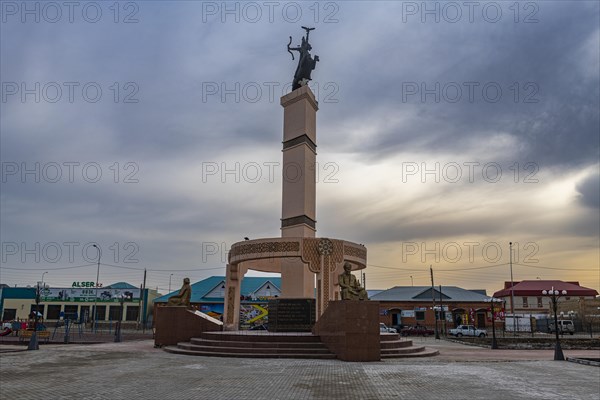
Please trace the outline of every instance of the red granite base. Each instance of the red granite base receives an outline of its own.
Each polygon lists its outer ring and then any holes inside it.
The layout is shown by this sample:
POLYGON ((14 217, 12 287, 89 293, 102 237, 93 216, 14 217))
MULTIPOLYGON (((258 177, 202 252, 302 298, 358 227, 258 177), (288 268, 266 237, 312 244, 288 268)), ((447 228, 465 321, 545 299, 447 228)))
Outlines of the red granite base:
POLYGON ((379 324, 379 302, 371 301, 357 301, 345 300, 343 301, 331 301, 326 310, 321 316, 313 328, 313 333, 319 336, 322 342, 340 359, 346 361, 380 361, 381 357, 380 331, 379 324))
POLYGON ((221 331, 222 327, 203 318, 196 315, 184 307, 174 307, 165 306, 156 308, 155 319, 155 346, 175 345, 180 342, 190 341, 191 338, 200 336, 202 332, 215 331, 221 331))

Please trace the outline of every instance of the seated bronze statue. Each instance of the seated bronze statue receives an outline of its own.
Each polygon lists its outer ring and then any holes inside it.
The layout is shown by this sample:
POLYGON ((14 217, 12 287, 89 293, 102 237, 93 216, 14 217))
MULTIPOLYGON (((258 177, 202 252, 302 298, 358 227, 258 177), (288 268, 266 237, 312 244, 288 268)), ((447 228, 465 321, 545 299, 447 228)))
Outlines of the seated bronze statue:
POLYGON ((183 285, 178 294, 170 297, 167 303, 168 306, 183 306, 190 307, 191 290, 190 281, 188 277, 183 280, 183 285))
POLYGON ((369 300, 368 295, 365 289, 361 287, 357 279, 351 272, 351 264, 347 262, 344 265, 344 273, 340 274, 338 278, 338 282, 340 286, 341 298, 343 300, 369 300))

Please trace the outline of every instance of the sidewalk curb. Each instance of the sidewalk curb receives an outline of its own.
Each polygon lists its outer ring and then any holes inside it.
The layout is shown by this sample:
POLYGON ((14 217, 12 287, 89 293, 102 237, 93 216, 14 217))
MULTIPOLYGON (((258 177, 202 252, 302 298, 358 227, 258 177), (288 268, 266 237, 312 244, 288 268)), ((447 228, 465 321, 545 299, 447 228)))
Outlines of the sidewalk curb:
POLYGON ((600 362, 583 359, 578 358, 574 357, 566 357, 566 361, 577 363, 584 365, 592 366, 596 367, 600 367, 600 362))

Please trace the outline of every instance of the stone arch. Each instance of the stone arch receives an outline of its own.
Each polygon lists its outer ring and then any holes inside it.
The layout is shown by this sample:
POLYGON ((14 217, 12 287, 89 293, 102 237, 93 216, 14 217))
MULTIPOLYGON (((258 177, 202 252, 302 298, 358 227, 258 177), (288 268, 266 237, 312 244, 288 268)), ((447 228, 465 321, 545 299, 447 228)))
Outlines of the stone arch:
POLYGON ((337 288, 337 277, 341 273, 343 262, 350 262, 354 270, 365 269, 367 252, 364 246, 343 240, 323 238, 286 237, 251 240, 237 243, 232 245, 226 270, 226 293, 224 309, 224 322, 226 330, 236 330, 239 323, 240 295, 241 281, 249 269, 265 272, 281 273, 282 283, 282 297, 299 298, 309 296, 314 299, 315 283, 308 287, 309 283, 303 282, 300 287, 295 283, 299 280, 294 275, 294 270, 282 268, 287 259, 301 260, 302 268, 306 268, 316 275, 317 318, 325 311, 330 300, 336 300, 337 288))

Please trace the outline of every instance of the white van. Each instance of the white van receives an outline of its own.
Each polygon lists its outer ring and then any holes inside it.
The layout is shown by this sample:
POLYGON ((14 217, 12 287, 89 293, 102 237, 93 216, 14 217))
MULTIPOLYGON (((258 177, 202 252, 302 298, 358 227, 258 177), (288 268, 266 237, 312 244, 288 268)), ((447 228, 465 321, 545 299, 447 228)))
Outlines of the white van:
MULTIPOLYGON (((575 334, 574 333, 574 326, 573 321, 569 320, 558 320, 559 330, 559 334, 563 334, 568 333, 571 335, 575 334)), ((551 321, 549 328, 550 333, 554 333, 555 331, 554 321, 551 321)))

